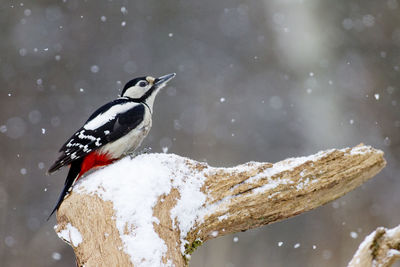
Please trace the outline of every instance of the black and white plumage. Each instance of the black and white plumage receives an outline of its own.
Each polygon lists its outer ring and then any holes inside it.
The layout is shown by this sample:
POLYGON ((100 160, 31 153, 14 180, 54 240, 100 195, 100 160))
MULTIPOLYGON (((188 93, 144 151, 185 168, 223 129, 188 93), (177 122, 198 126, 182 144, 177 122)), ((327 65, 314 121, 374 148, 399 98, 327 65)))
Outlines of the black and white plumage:
POLYGON ((154 78, 150 76, 136 78, 128 82, 122 91, 121 96, 115 100, 104 105, 94 112, 85 123, 60 149, 61 155, 50 168, 48 172, 52 173, 64 166, 71 165, 63 190, 55 207, 50 216, 58 209, 64 198, 67 193, 77 179, 86 172, 95 167, 107 165, 129 153, 134 151, 139 146, 150 130, 152 123, 151 117, 153 108, 154 100, 160 89, 166 85, 168 81, 175 77, 175 72, 158 78, 154 78))

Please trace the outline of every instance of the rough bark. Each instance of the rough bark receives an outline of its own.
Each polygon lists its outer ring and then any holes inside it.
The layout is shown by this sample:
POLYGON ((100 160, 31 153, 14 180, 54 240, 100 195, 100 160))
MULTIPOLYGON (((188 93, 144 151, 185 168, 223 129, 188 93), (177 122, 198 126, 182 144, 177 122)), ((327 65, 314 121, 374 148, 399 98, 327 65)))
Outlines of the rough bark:
MULTIPOLYGON (((152 211, 159 223, 152 222, 154 229, 165 243, 168 249, 159 265, 185 266, 190 258, 190 254, 205 241, 223 235, 246 230, 286 219, 317 207, 343 196, 377 174, 386 164, 383 156, 383 152, 361 144, 357 147, 339 150, 335 149, 304 158, 288 159, 274 164, 252 162, 231 168, 214 168, 202 163, 176 156, 170 156, 174 167, 177 161, 190 168, 194 175, 205 175, 204 183, 201 189, 206 198, 198 217, 189 231, 183 236, 179 225, 170 212, 181 196, 180 188, 174 188, 167 194, 161 195, 152 211)), ((56 230, 58 234, 69 223, 78 229, 84 240, 77 246, 73 246, 79 266, 132 266, 131 257, 127 255, 114 219, 115 210, 112 202, 103 200, 96 195, 74 191, 64 201, 57 214, 58 224, 56 230)), ((145 267, 149 259, 144 258, 142 262, 145 267)), ((131 233, 133 229, 126 229, 127 233, 131 233)), ((90 179, 89 175, 84 179, 90 179)))
POLYGON ((392 265, 396 260, 400 259, 400 225, 396 227, 389 230, 383 227, 378 227, 375 231, 368 235, 360 245, 357 251, 348 265, 348 267, 388 267, 392 265))

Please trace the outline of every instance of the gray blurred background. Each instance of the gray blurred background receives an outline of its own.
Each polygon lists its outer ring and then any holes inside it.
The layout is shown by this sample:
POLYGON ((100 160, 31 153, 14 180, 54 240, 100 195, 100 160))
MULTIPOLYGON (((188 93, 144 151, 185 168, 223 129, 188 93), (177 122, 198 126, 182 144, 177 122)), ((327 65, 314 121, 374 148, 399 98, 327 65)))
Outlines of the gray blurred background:
POLYGON ((385 151, 388 166, 376 177, 348 195, 313 211, 276 224, 210 241, 193 254, 191 266, 345 266, 364 237, 378 226, 392 227, 400 223, 400 163, 400 3, 396 0, 372 1, 355 1, 277 0, 273 1, 205 0, 124 1, 116 0, 10 1, 0 0, 0 178, 0 266, 74 266, 74 255, 71 248, 61 241, 54 232, 55 217, 45 222, 61 190, 67 169, 49 177, 44 174, 57 155, 57 150, 97 107, 115 98, 126 81, 144 75, 160 75, 176 72, 177 76, 156 100, 153 127, 143 147, 151 147, 154 152, 166 151, 204 161, 214 166, 231 166, 249 161, 276 161, 289 157, 306 155, 328 148, 353 146, 363 142, 385 151))

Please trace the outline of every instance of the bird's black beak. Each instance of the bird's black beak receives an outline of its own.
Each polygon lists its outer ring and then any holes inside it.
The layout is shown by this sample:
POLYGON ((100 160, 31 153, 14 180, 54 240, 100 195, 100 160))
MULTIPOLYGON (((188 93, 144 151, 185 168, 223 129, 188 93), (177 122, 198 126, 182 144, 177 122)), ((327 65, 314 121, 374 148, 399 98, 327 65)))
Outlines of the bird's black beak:
POLYGON ((169 74, 156 78, 154 82, 154 85, 158 87, 162 87, 166 85, 166 83, 176 76, 176 73, 172 73, 170 74, 169 74))

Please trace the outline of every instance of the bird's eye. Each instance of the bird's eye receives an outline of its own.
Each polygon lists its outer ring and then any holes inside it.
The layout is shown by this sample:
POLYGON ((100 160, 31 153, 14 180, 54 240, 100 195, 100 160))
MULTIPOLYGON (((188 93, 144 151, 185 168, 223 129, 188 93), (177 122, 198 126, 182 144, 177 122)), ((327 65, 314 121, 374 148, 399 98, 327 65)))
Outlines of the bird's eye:
POLYGON ((145 81, 141 81, 139 84, 140 87, 144 87, 148 85, 149 84, 145 81))

